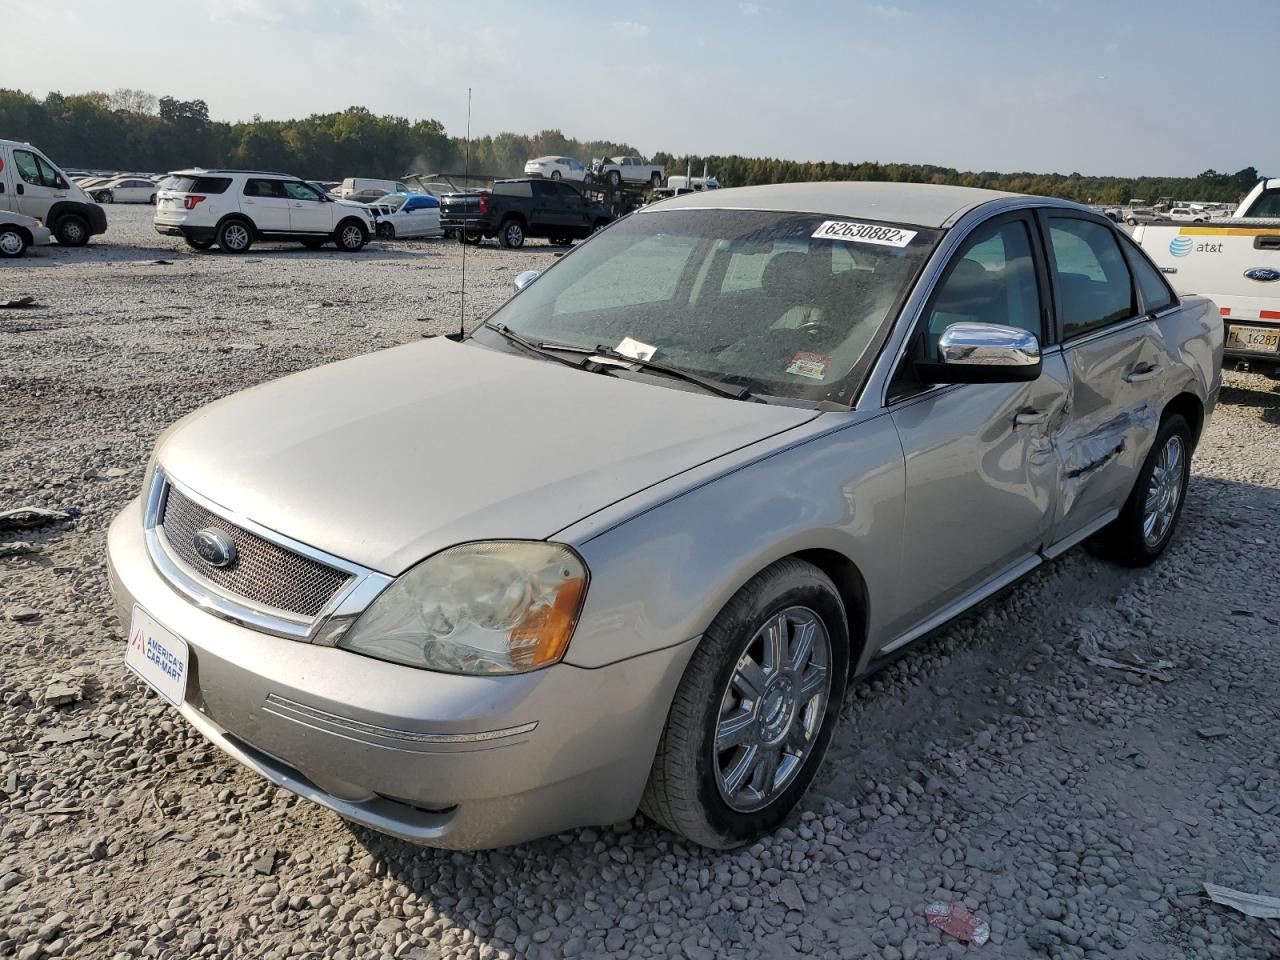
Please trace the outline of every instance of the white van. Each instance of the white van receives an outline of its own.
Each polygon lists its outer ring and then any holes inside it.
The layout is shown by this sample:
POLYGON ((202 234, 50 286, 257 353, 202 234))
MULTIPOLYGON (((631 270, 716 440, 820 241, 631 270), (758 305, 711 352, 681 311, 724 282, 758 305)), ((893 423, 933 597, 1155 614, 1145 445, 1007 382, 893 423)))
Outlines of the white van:
POLYGON ((64 246, 83 246, 92 236, 104 233, 108 227, 105 212, 92 199, 37 148, 28 143, 0 139, 0 210, 7 210, 41 220, 64 246))
POLYGON ((352 197, 356 194, 378 190, 383 195, 394 193, 406 193, 411 191, 403 182, 381 179, 359 178, 345 178, 335 193, 340 199, 347 199, 352 197))

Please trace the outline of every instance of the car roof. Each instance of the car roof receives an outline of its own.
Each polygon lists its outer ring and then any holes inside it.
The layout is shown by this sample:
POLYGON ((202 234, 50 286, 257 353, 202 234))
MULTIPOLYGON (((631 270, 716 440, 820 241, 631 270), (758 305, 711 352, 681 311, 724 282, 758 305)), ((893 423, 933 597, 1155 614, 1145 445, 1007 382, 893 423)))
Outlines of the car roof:
POLYGON ((246 175, 276 177, 295 180, 302 179, 292 174, 268 171, 219 168, 208 169, 196 168, 189 168, 180 170, 170 171, 168 176, 237 175, 246 175))
POLYGON ((947 227, 973 208, 998 199, 1021 196, 1014 193, 958 186, 868 181, 843 181, 839 182, 810 182, 720 189, 710 193, 701 191, 682 195, 642 209, 638 213, 654 213, 676 209, 731 209, 800 212, 861 218, 931 227, 947 227))

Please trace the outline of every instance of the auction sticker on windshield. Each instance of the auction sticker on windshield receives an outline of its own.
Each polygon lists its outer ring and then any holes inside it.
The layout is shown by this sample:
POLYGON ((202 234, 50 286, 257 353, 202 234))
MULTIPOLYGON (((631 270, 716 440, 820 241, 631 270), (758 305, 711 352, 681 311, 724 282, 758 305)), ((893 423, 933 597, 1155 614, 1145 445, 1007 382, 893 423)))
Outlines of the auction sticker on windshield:
POLYGON ((125 659, 126 666, 152 687, 164 699, 177 707, 184 702, 187 679, 188 653, 187 643, 159 624, 140 607, 134 606, 125 659))
POLYGON ((812 238, 864 243, 901 248, 907 246, 918 232, 899 228, 880 225, 843 221, 825 221, 811 234, 812 238))

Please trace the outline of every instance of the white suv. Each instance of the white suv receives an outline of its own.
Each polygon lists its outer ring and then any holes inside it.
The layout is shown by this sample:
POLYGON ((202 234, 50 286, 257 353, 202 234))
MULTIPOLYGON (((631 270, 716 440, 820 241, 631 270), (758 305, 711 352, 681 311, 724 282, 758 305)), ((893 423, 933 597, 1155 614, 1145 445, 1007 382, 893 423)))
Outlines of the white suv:
POLYGON ((256 239, 297 241, 313 250, 332 240, 341 251, 358 252, 376 231, 375 213, 364 205, 331 198, 296 177, 284 174, 253 171, 192 169, 171 173, 158 189, 154 226, 158 233, 183 237, 189 246, 203 250, 216 243, 226 253, 244 253, 256 239))

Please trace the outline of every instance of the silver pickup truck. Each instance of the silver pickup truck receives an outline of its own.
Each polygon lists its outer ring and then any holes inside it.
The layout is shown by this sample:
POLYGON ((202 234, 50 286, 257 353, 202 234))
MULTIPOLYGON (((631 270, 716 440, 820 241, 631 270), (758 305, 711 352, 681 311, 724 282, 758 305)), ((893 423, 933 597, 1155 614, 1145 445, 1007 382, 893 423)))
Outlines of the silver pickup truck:
POLYGON ((1200 223, 1157 222, 1136 226, 1133 236, 1180 294, 1198 293, 1215 301, 1226 327, 1225 357, 1228 361, 1280 379, 1280 179, 1260 180, 1231 217, 1200 223))

